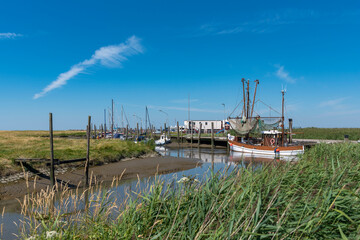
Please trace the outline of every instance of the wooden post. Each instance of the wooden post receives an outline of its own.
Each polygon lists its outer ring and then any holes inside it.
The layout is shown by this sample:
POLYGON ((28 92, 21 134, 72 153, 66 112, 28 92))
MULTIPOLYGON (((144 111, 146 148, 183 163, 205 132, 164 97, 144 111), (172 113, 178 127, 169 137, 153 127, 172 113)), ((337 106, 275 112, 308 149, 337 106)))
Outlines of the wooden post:
POLYGON ((136 140, 138 140, 139 134, 139 123, 137 123, 136 132, 136 140))
POLYGON ((160 135, 164 134, 163 133, 162 127, 160 125, 160 135))
POLYGON ((198 136, 198 146, 200 146, 200 142, 202 142, 200 140, 201 136, 201 132, 202 124, 200 121, 198 136))
MULTIPOLYGON (((190 135, 191 133, 191 146, 193 143, 193 128, 191 125, 190 131, 191 131, 190 135)), ((190 123, 192 124, 192 122, 190 123)))
POLYGON ((177 120, 177 142, 180 143, 180 136, 179 127, 179 123, 177 120))
POLYGON ((226 136, 227 148, 227 153, 231 152, 230 151, 230 147, 229 142, 226 136))
POLYGON ((101 139, 104 135, 103 136, 104 133, 103 124, 101 124, 101 139))
POLYGON ((126 128, 126 138, 124 139, 128 140, 128 129, 129 125, 127 125, 126 128))
POLYGON ((94 131, 95 139, 97 139, 97 131, 95 123, 94 125, 94 131))
POLYGON ((166 127, 166 123, 164 123, 164 130, 165 138, 167 133, 166 127))
POLYGON ((50 143, 50 154, 51 162, 50 173, 50 177, 51 187, 53 188, 55 184, 55 180, 54 165, 54 157, 53 140, 53 120, 52 113, 49 113, 49 125, 50 143))
POLYGON ((85 172, 85 186, 88 187, 89 185, 89 170, 90 152, 90 142, 91 124, 91 116, 88 116, 87 134, 87 153, 86 157, 85 172))
POLYGON ((211 122, 211 148, 214 148, 214 122, 211 122))
POLYGON ((290 117, 289 120, 289 143, 292 143, 292 131, 293 133, 292 128, 292 123, 293 121, 290 117))

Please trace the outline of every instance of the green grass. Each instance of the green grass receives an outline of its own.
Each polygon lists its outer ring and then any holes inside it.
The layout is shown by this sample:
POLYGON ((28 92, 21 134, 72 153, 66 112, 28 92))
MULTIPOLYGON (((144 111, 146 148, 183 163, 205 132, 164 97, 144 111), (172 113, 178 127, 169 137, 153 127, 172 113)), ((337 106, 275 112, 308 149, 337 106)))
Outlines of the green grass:
MULTIPOLYGON (((289 163, 275 162, 254 171, 250 166, 246 169, 240 168, 228 173, 213 173, 200 184, 192 178, 186 183, 166 182, 159 179, 149 186, 148 190, 127 198, 123 205, 117 205, 115 193, 104 191, 102 197, 92 195, 88 206, 92 211, 70 217, 59 210, 54 212, 46 212, 52 217, 37 219, 33 216, 45 216, 31 211, 29 218, 32 223, 24 227, 33 236, 44 239, 47 231, 56 231, 58 239, 221 239, 341 239, 358 239, 360 231, 360 146, 356 144, 342 144, 330 145, 320 144, 309 150, 298 163, 289 163)), ((44 201, 34 199, 25 206, 39 206, 44 207, 44 201)))
POLYGON ((359 140, 360 138, 360 128, 298 128, 293 130, 293 132, 297 132, 302 134, 300 134, 294 135, 294 138, 303 139, 316 139, 335 140, 344 140, 344 135, 348 135, 350 140, 359 140))
MULTIPOLYGON (((47 133, 44 131, 0 131, 0 176, 8 175, 14 173, 23 171, 19 168, 21 167, 14 163, 14 159, 19 158, 50 158, 50 150, 49 138, 43 136, 47 133)), ((150 144, 136 144, 130 141, 126 141, 102 139, 91 139, 90 146, 90 156, 91 164, 98 165, 107 162, 115 162, 126 157, 136 157, 154 151, 154 146, 150 144)), ((87 141, 86 139, 54 138, 54 155, 56 159, 65 160, 81 158, 86 157, 87 141)), ((65 134, 66 135, 73 134, 73 132, 55 132, 55 135, 65 134)))

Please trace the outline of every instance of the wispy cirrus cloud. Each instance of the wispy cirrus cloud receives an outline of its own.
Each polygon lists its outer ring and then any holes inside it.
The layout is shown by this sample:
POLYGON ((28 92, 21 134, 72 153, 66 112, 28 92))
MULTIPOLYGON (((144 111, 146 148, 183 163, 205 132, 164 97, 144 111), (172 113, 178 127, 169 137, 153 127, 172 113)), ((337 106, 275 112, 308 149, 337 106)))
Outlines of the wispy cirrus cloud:
MULTIPOLYGON (((188 103, 189 101, 189 99, 187 98, 183 98, 185 99, 178 99, 172 100, 169 102, 176 103, 188 103)), ((190 103, 196 102, 200 101, 197 99, 190 99, 190 103)))
POLYGON ((224 23, 210 23, 204 24, 200 26, 199 31, 200 35, 224 35, 228 34, 249 33, 259 34, 273 32, 279 29, 280 25, 281 26, 299 23, 306 23, 311 22, 308 20, 313 20, 318 18, 319 14, 313 10, 309 9, 285 9, 280 11, 268 11, 264 13, 256 13, 256 16, 249 16, 248 18, 252 18, 255 20, 246 21, 235 23, 228 24, 224 23))
POLYGON ((344 106, 343 102, 347 99, 349 98, 346 97, 342 97, 344 98, 339 98, 327 100, 320 103, 319 106, 322 107, 327 107, 338 108, 336 109, 340 108, 344 108, 344 106))
POLYGON ((287 82, 288 83, 292 83, 292 84, 296 83, 297 79, 290 76, 289 72, 285 71, 284 66, 279 65, 275 65, 275 66, 277 69, 277 71, 275 73, 276 76, 281 79, 287 82))
POLYGON ((18 33, 14 33, 8 32, 6 33, 0 33, 0 39, 14 39, 20 37, 24 36, 23 35, 18 33))
POLYGON ((57 79, 52 82, 47 86, 39 93, 35 94, 33 98, 36 99, 42 97, 49 92, 62 86, 66 84, 70 79, 83 72, 90 67, 97 64, 106 67, 122 67, 122 63, 127 60, 129 56, 132 56, 143 52, 143 47, 140 43, 140 39, 135 36, 132 36, 123 43, 116 45, 112 45, 99 48, 101 49, 96 50, 92 57, 72 66, 68 71, 60 74, 57 79))
MULTIPOLYGON (((151 105, 147 107, 151 109, 162 110, 171 110, 184 111, 188 111, 189 109, 185 107, 167 106, 159 106, 151 105)), ((193 112, 199 112, 216 113, 221 113, 225 112, 223 110, 205 109, 194 108, 190 108, 190 111, 193 112)))

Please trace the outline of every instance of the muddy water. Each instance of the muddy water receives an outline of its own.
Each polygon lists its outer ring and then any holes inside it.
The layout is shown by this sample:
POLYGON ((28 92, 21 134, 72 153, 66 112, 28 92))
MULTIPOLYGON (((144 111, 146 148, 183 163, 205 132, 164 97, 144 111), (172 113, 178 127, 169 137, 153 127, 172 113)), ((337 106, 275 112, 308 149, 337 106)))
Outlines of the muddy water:
MULTIPOLYGON (((166 181, 175 181, 184 176, 191 176, 200 179, 206 176, 211 169, 216 172, 228 168, 231 170, 235 167, 247 167, 250 163, 254 169, 261 168, 265 162, 273 161, 271 159, 254 156, 247 156, 242 154, 232 153, 227 153, 226 149, 214 149, 214 150, 206 148, 173 148, 157 147, 155 150, 164 156, 168 156, 184 158, 200 159, 202 164, 195 168, 163 175, 160 177, 166 181)), ((1 212, 4 206, 5 208, 4 216, 0 217, 0 225, 2 225, 3 230, 3 234, 0 239, 18 239, 15 235, 18 231, 17 225, 22 217, 20 214, 20 204, 15 200, 10 200, 5 202, 0 202, 1 212)), ((122 181, 120 185, 112 188, 108 185, 108 189, 113 191, 120 197, 117 199, 121 199, 125 192, 132 188, 136 189, 138 182, 137 178, 132 180, 122 181)), ((140 188, 153 181, 154 177, 142 178, 141 181, 140 188)))

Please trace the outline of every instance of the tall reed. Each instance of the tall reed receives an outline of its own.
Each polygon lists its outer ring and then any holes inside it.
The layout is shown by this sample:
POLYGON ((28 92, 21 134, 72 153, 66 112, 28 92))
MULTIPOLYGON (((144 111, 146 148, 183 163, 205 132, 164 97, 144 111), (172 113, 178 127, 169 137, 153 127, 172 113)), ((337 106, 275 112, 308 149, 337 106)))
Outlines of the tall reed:
POLYGON ((360 146, 355 144, 342 144, 330 145, 320 144, 305 153, 298 163, 274 162, 263 167, 254 169, 250 166, 246 168, 236 168, 232 171, 212 173, 200 181, 190 176, 179 182, 174 181, 166 182, 159 176, 144 189, 127 192, 126 198, 119 202, 115 193, 107 190, 100 191, 101 184, 97 184, 81 194, 65 191, 60 195, 65 197, 59 204, 52 207, 51 202, 54 196, 50 190, 37 196, 28 198, 23 204, 24 212, 29 218, 22 231, 23 237, 34 236, 44 239, 49 231, 56 231, 54 238, 63 239, 206 239, 322 239, 356 239, 360 234, 360 202, 359 198, 360 184, 360 146), (74 210, 79 208, 72 199, 84 200, 84 193, 89 193, 89 200, 81 213, 74 210), (71 201, 73 205, 72 214, 65 214, 69 207, 71 201))

